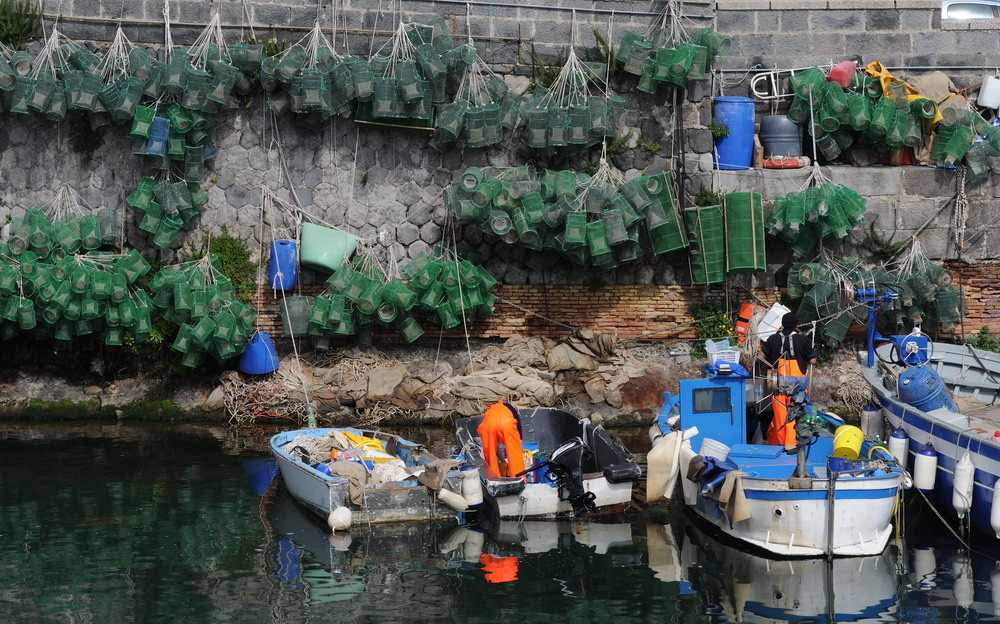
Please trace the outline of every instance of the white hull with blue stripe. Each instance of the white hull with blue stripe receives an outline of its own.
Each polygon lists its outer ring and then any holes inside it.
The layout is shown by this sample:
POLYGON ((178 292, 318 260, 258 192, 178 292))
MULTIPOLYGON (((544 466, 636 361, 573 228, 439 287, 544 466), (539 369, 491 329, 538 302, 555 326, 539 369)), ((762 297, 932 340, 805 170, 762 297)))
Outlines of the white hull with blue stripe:
MULTIPOLYGON (((806 479, 791 479, 796 469, 796 454, 786 454, 781 446, 746 443, 745 379, 732 376, 711 376, 700 380, 682 380, 678 397, 669 396, 657 422, 661 432, 670 433, 668 421, 673 414, 680 415, 679 430, 698 429, 695 435, 682 443, 679 463, 684 501, 692 511, 727 535, 773 555, 785 557, 844 556, 867 556, 882 553, 893 530, 892 524, 904 471, 893 463, 887 451, 867 440, 860 444, 860 460, 847 461, 834 457, 834 438, 824 434, 811 442, 805 464, 806 479), (706 437, 729 447, 727 459, 714 480, 708 476, 719 462, 709 459, 710 466, 695 483, 686 477, 695 458, 706 437), (724 502, 719 499, 727 478, 741 499, 739 507, 732 502, 734 493, 724 502)), ((819 413, 819 417, 832 428, 844 424, 831 414, 819 413)))
MULTIPOLYGON (((912 467, 918 450, 929 443, 937 455, 936 477, 931 497, 939 511, 953 513, 954 473, 956 464, 965 452, 969 452, 975 471, 970 515, 973 528, 994 534, 991 518, 994 488, 1000 478, 1000 438, 996 433, 1000 428, 1000 374, 1000 355, 974 349, 970 346, 933 343, 926 366, 938 373, 945 388, 958 403, 958 411, 942 406, 926 411, 900 400, 897 380, 904 367, 878 362, 870 367, 862 360, 862 373, 878 398, 887 421, 892 428, 903 430, 909 439, 907 464, 912 467)), ((890 359, 891 343, 878 347, 879 354, 886 360, 890 359)))

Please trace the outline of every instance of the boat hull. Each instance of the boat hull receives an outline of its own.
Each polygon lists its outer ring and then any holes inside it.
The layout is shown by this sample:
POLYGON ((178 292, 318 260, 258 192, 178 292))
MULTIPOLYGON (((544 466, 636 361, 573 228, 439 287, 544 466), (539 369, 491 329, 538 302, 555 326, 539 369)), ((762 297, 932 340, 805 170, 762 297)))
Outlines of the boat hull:
POLYGON ((834 527, 832 541, 828 541, 829 486, 830 480, 814 478, 812 490, 790 489, 786 480, 743 478, 743 487, 751 517, 732 526, 717 500, 699 492, 691 508, 697 515, 715 526, 724 534, 774 555, 784 557, 813 557, 831 553, 837 556, 858 556, 877 555, 883 551, 892 532, 892 519, 899 487, 900 475, 891 473, 883 479, 841 479, 836 482, 833 501, 834 527))
MULTIPOLYGON (((412 481, 390 483, 363 487, 363 502, 360 506, 350 501, 350 484, 346 479, 324 474, 301 461, 297 460, 282 447, 298 435, 326 435, 327 429, 287 431, 271 438, 271 449, 288 492, 305 507, 325 520, 332 509, 341 506, 351 509, 354 523, 375 523, 454 518, 456 512, 439 500, 432 490, 412 481)), ((461 477, 457 471, 449 474, 446 481, 446 488, 456 492, 461 492, 461 477)), ((419 449, 415 444, 399 439, 403 443, 419 449)))
MULTIPOLYGON (((488 487, 485 494, 486 502, 496 509, 500 518, 525 518, 544 519, 572 515, 573 511, 569 501, 560 499, 557 488, 543 483, 528 483, 520 493, 514 495, 496 496, 490 495, 488 487)), ((584 492, 594 493, 597 513, 614 513, 623 511, 630 504, 632 496, 632 483, 611 483, 603 476, 598 475, 583 479, 584 492)))
MULTIPOLYGON (((582 485, 584 492, 594 494, 595 513, 601 514, 621 512, 631 503, 633 482, 640 476, 640 469, 625 446, 601 429, 567 411, 553 408, 524 409, 520 416, 524 440, 537 442, 542 449, 553 450, 573 437, 581 437, 590 451, 589 467, 582 472, 582 485)), ((560 497, 560 489, 546 482, 528 482, 522 477, 504 477, 496 475, 483 459, 481 438, 476 434, 481 417, 462 418, 456 423, 459 447, 465 449, 464 458, 478 469, 486 508, 480 512, 492 520, 528 518, 547 519, 574 515, 571 502, 560 497)))
MULTIPOLYGON (((867 367, 862 363, 863 375, 880 403, 887 422, 894 428, 901 428, 910 439, 907 464, 912 469, 917 449, 923 445, 932 444, 937 455, 937 463, 934 488, 928 494, 935 506, 947 516, 956 517, 953 506, 955 465, 967 450, 975 468, 972 503, 969 515, 971 527, 994 535, 991 520, 993 490, 1000 477, 1000 438, 994 437, 994 431, 981 429, 983 423, 971 423, 968 415, 941 409, 928 413, 901 401, 891 387, 887 387, 880 369, 867 367)), ((973 352, 967 347, 935 343, 930 364, 940 374, 946 387, 954 393, 992 401, 996 395, 996 385, 991 379, 1000 378, 1000 359, 996 354, 973 352)))

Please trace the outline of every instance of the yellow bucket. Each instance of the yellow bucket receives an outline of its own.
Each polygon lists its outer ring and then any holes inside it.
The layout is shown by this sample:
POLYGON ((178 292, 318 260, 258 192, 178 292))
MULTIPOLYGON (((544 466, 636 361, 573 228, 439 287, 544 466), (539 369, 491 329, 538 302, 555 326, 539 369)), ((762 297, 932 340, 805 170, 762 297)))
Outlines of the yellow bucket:
POLYGON ((846 425, 842 425, 835 430, 835 436, 833 444, 833 456, 851 460, 858 459, 864 438, 862 430, 856 426, 846 425))

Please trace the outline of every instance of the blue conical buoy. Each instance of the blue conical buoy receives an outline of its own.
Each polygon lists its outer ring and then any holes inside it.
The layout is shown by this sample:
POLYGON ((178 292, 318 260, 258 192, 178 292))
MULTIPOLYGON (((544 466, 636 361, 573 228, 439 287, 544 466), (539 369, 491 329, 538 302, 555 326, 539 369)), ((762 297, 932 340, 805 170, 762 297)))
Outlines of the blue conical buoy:
POLYGON ((244 373, 257 375, 271 373, 279 368, 279 358, 267 332, 257 331, 250 340, 240 360, 240 370, 244 373))

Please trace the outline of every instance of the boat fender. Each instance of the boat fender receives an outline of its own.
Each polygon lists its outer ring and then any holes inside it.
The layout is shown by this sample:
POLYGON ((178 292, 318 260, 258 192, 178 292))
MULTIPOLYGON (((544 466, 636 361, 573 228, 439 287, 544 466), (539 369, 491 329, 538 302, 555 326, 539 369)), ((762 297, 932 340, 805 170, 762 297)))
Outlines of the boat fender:
POLYGON ((991 507, 991 514, 990 516, 991 526, 999 539, 1000 537, 1000 478, 995 482, 992 494, 991 507))
POLYGON ((332 532, 341 531, 345 531, 350 529, 352 521, 352 511, 346 507, 340 506, 331 511, 327 519, 327 523, 332 532))
POLYGON ((909 438, 902 428, 894 428, 889 438, 888 445, 889 452, 898 463, 905 468, 907 464, 909 445, 909 438))
POLYGON ((870 404, 864 407, 861 412, 860 424, 865 438, 870 439, 881 438, 884 434, 884 418, 880 408, 870 404))
POLYGON ((445 488, 443 488, 437 492, 438 499, 449 507, 458 512, 462 512, 467 511, 469 507, 469 503, 463 496, 445 488))
POLYGON ((462 469, 461 474, 463 478, 461 486, 461 492, 469 507, 475 507, 479 505, 483 502, 482 487, 479 472, 475 467, 467 467, 462 469))
POLYGON ((970 454, 967 450, 962 456, 955 468, 953 482, 954 486, 952 503, 959 518, 964 518, 968 513, 971 508, 974 484, 974 473, 975 469, 970 454))
POLYGON ((932 589, 936 587, 936 578, 937 564, 935 550, 930 547, 915 547, 913 550, 913 577, 914 585, 918 587, 922 590, 932 589))
POLYGON ((912 488, 914 484, 912 477, 909 472, 904 472, 901 481, 901 485, 904 490, 908 490, 912 488))
POLYGON ((915 451, 914 468, 913 474, 915 486, 920 490, 928 491, 934 489, 936 479, 937 465, 938 461, 936 452, 931 444, 927 444, 915 451))
POLYGON ((351 544, 352 544, 352 538, 349 533, 331 533, 328 537, 328 542, 333 549, 339 552, 348 552, 351 544))
POLYGON ((952 562, 953 586, 953 591, 956 603, 964 609, 968 609, 972 605, 974 598, 974 581, 971 560, 967 554, 958 554, 952 562))

